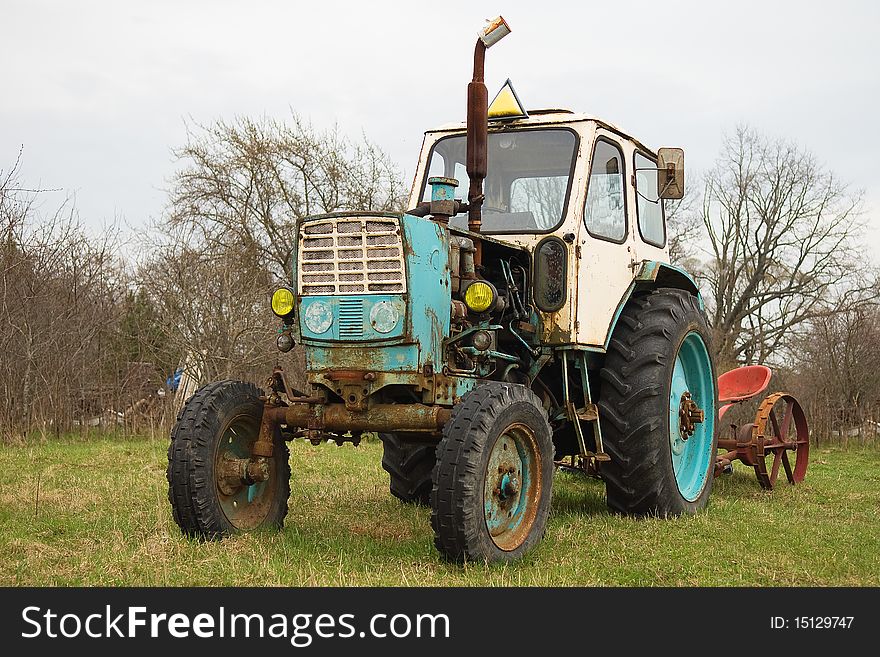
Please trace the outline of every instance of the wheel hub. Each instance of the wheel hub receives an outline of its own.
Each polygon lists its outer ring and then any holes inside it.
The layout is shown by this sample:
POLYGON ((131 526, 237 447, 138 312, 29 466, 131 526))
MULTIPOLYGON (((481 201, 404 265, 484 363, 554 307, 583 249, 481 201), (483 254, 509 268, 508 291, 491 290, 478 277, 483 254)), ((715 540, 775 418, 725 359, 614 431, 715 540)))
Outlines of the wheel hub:
POLYGON ((498 468, 503 473, 500 479, 499 485, 495 489, 495 493, 501 502, 507 500, 516 496, 519 491, 519 477, 515 467, 511 466, 505 471, 503 467, 498 468))
POLYGON ((679 429, 682 441, 687 441, 695 432, 697 424, 704 422, 705 418, 705 414, 703 410, 698 407, 697 403, 693 400, 689 391, 685 391, 681 397, 679 411, 679 429))
POLYGON ((497 499, 497 505, 503 509, 507 510, 512 507, 520 491, 521 471, 521 464, 513 465, 510 461, 498 466, 498 473, 493 490, 493 498, 497 499))
POLYGON ((519 485, 518 480, 516 477, 509 474, 505 474, 502 480, 501 493, 502 498, 511 497, 515 495, 519 490, 519 485))
POLYGON ((233 495, 243 486, 249 486, 269 479, 270 468, 268 459, 264 457, 242 458, 237 458, 228 452, 224 452, 217 466, 217 485, 221 493, 228 496, 233 495))

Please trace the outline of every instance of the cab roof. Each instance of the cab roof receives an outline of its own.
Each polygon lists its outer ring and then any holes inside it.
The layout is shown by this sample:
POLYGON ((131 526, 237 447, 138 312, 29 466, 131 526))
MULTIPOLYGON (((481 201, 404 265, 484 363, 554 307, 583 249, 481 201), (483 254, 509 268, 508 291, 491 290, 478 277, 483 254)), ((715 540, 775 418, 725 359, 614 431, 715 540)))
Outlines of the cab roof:
MULTIPOLYGON (((539 126, 574 123, 579 122, 591 122, 620 136, 631 141, 639 147, 656 157, 656 152, 646 146, 633 136, 614 125, 595 116, 584 113, 577 113, 570 110, 557 108, 528 110, 528 118, 499 121, 489 121, 489 133, 495 132, 510 128, 518 128, 530 126, 539 126)), ((426 131, 426 134, 463 132, 467 129, 465 121, 455 123, 448 123, 434 129, 426 131)))

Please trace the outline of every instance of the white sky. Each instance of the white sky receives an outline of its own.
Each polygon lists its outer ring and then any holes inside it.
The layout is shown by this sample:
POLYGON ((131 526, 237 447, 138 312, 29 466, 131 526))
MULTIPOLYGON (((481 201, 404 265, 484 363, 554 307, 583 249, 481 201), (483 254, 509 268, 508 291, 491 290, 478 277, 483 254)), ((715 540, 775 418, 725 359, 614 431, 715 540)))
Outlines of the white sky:
POLYGON ((135 228, 162 212, 166 182, 174 168, 170 150, 185 141, 184 119, 203 123, 242 114, 286 117, 292 107, 320 128, 336 123, 354 137, 362 132, 388 152, 411 179, 423 130, 463 118, 475 36, 485 19, 503 13, 514 32, 488 53, 486 74, 490 98, 509 76, 527 108, 562 107, 595 114, 625 129, 650 146, 682 146, 691 171, 710 167, 724 132, 745 121, 767 134, 797 141, 854 187, 866 189, 867 208, 874 230, 869 241, 880 250, 880 189, 878 165, 880 101, 880 3, 854 0, 785 2, 740 0, 721 3, 693 1, 565 2, 389 2, 287 1, 93 1, 0 0, 0 169, 8 169, 23 144, 23 179, 32 186, 57 187, 74 194, 81 217, 96 228, 118 216, 135 228))

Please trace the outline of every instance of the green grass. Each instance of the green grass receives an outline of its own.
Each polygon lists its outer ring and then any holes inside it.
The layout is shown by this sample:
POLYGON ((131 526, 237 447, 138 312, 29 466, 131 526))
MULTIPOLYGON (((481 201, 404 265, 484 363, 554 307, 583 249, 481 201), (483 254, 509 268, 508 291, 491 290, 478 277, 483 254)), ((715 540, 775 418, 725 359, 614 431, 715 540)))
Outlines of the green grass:
POLYGON ((403 506, 388 494, 386 474, 380 469, 381 445, 373 443, 351 446, 292 444, 293 492, 285 531, 247 535, 205 544, 183 538, 173 522, 166 496, 164 439, 71 439, 0 448, 0 585, 530 585, 658 585, 709 586, 880 585, 880 452, 815 450, 805 483, 797 487, 781 486, 770 494, 760 489, 750 468, 742 468, 717 482, 708 511, 691 518, 637 520, 610 515, 605 508, 603 483, 564 473, 556 474, 554 508, 545 539, 535 551, 515 564, 456 566, 442 562, 434 550, 427 509, 403 506))

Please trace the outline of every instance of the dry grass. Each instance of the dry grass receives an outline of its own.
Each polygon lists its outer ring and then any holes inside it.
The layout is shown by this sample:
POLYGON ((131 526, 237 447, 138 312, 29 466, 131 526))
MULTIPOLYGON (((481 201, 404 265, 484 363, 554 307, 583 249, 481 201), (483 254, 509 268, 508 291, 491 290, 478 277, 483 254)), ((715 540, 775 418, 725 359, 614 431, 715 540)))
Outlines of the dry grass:
POLYGON ((164 477, 166 442, 147 439, 71 439, 0 448, 0 572, 1 585, 442 585, 668 585, 705 586, 880 585, 880 451, 815 452, 806 483, 796 488, 782 487, 770 494, 761 491, 750 471, 743 468, 718 482, 708 512, 674 520, 635 520, 607 514, 602 483, 566 474, 556 475, 554 511, 544 543, 518 564, 456 566, 442 562, 433 547, 427 509, 402 506, 388 494, 386 474, 380 469, 381 445, 369 442, 358 448, 292 444, 293 492, 285 531, 248 535, 206 544, 182 538, 171 518, 164 477))

